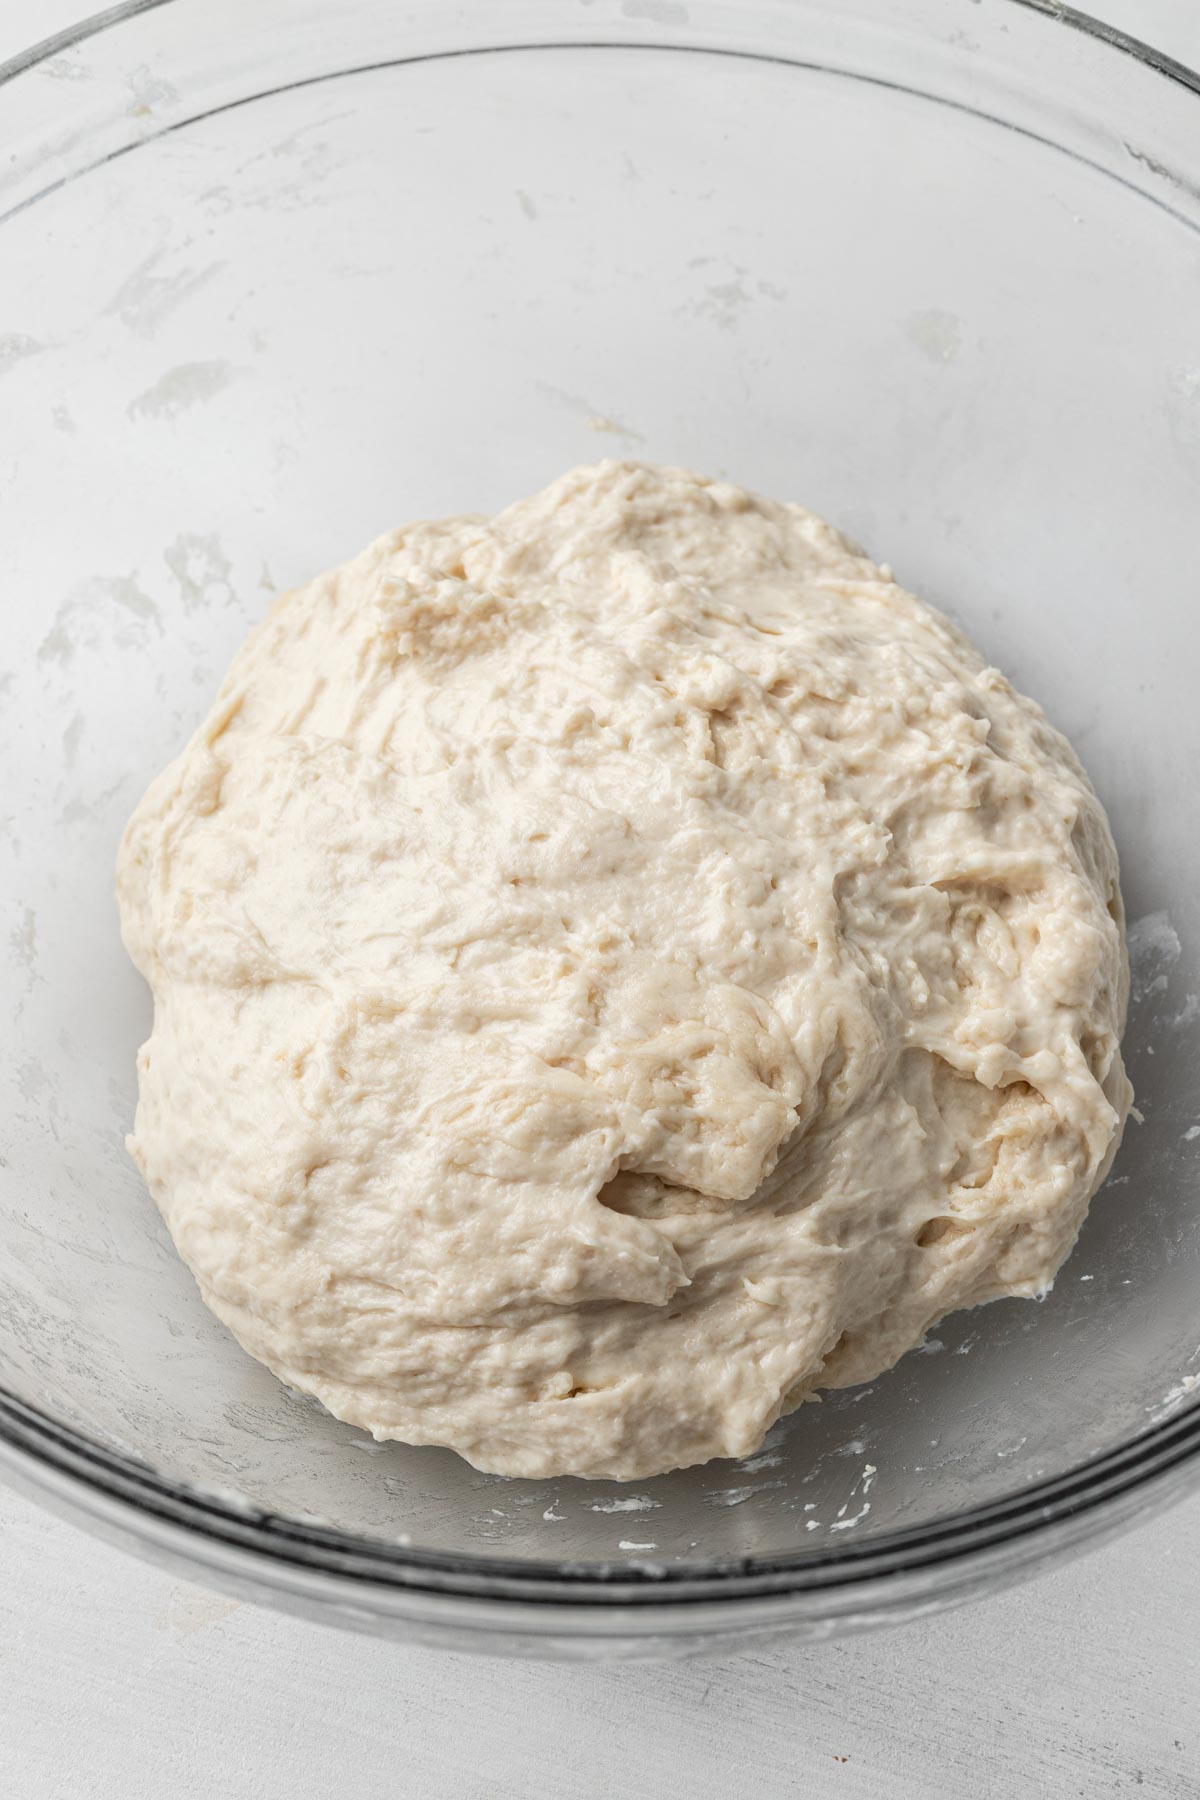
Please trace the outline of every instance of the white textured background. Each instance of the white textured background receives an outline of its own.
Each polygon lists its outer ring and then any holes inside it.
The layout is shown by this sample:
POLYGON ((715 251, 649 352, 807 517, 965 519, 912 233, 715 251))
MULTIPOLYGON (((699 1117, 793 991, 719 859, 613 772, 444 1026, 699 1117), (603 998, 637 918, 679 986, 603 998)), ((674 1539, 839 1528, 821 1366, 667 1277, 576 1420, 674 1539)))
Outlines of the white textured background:
MULTIPOLYGON (((125 1558, 0 1489, 0 1800, 520 1800, 741 1800, 1022 1800, 1026 1796, 1200 1798, 1200 1497, 1055 1575, 964 1611, 860 1641, 685 1665, 583 1668, 495 1663, 356 1639, 212 1596, 125 1558)), ((1200 0, 1095 0, 1094 12, 1200 67, 1200 0)), ((0 0, 0 58, 84 15, 80 0, 0 0)))

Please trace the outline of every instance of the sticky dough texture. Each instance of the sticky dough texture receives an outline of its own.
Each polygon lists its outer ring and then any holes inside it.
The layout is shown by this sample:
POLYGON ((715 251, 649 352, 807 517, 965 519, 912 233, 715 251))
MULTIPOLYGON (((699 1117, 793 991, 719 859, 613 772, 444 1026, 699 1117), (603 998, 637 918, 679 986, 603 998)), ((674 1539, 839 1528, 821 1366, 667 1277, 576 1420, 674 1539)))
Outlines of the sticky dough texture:
POLYGON ((483 1470, 629 1478, 755 1449, 778 1414, 822 1387, 855 1384, 886 1370, 949 1310, 1046 1289, 1071 1246, 1131 1105, 1119 1049, 1128 982, 1114 848, 1102 808, 1066 741, 951 626, 811 513, 678 470, 614 462, 577 470, 502 514, 411 525, 277 603, 237 656, 206 722, 139 804, 119 853, 118 888, 125 942, 156 998, 131 1149, 207 1302, 253 1356, 375 1437, 450 1445, 483 1470))

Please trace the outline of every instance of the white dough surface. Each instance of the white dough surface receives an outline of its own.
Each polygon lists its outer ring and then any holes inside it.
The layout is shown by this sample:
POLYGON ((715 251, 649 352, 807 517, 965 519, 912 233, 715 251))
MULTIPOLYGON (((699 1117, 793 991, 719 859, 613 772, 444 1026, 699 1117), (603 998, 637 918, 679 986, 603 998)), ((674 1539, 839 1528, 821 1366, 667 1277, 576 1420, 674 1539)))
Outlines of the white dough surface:
POLYGON ((375 1437, 452 1446, 482 1470, 626 1479, 755 1449, 778 1414, 824 1387, 861 1382, 888 1368, 950 1310, 1049 1287, 1108 1165, 1132 1101, 1119 1050, 1128 983, 1116 858, 1104 812, 1066 740, 954 628, 812 513, 677 469, 612 461, 575 471, 498 515, 408 525, 276 604, 238 653, 206 721, 137 807, 120 850, 118 888, 125 942, 156 998, 131 1149, 207 1302, 253 1356, 375 1437))

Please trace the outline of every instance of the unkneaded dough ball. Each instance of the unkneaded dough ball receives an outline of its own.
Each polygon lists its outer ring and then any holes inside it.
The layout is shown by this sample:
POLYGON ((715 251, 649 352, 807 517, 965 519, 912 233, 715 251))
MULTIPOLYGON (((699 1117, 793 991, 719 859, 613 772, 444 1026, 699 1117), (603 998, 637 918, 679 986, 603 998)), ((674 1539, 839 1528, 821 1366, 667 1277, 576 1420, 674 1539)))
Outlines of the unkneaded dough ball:
POLYGON ((253 1356, 375 1438, 450 1445, 482 1470, 626 1479, 755 1449, 776 1417, 822 1387, 859 1383, 888 1368, 950 1310, 1049 1287, 1114 1152, 1132 1098, 1118 1049, 1128 988, 1116 859, 1104 812, 1067 742, 946 622, 812 513, 676 469, 612 461, 574 471, 506 512, 409 525, 277 604, 238 654, 204 725, 141 801, 120 849, 118 884, 125 943, 156 999, 131 1149, 207 1302, 253 1356))

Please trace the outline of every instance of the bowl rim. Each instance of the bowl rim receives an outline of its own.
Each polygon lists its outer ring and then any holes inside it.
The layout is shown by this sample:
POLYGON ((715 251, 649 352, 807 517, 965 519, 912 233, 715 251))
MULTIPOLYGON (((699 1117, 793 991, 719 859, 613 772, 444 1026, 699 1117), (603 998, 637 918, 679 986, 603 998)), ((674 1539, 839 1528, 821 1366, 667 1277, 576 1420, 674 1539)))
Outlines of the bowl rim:
MULTIPOLYGON (((1084 35, 1128 56, 1195 93, 1200 95, 1200 72, 1136 36, 1060 0, 1001 0, 1005 6, 1039 14, 1056 24, 1084 35)), ((43 62, 137 16, 169 6, 184 4, 186 0, 118 0, 117 4, 94 12, 0 61, 0 86, 43 62)), ((627 48, 649 48, 650 40, 631 40, 627 48)))
POLYGON ((1036 1553, 1036 1540, 1052 1526, 1102 1526, 1107 1514, 1157 1490, 1167 1500, 1200 1454, 1200 1406, 1181 1409, 1119 1446, 1046 1480, 947 1517, 836 1548, 825 1546, 768 1556, 663 1562, 646 1559, 582 1562, 428 1550, 269 1511, 167 1477, 135 1457, 118 1452, 0 1387, 0 1465, 30 1463, 69 1482, 77 1508, 94 1515, 110 1500, 160 1526, 182 1528, 218 1547, 253 1551, 286 1581, 287 1568, 336 1574, 374 1585, 477 1598, 522 1597, 543 1602, 648 1604, 820 1593, 981 1559, 992 1551, 1025 1548, 1017 1563, 1036 1553))
MULTIPOLYGON (((1076 1538, 1098 1534, 1111 1515, 1131 1516, 1136 1498, 1163 1503, 1184 1483, 1200 1481, 1200 1403, 1165 1405, 1163 1415, 1122 1443, 1057 1475, 935 1521, 885 1532, 864 1541, 810 1547, 783 1554, 697 1561, 563 1561, 424 1549, 272 1512, 171 1478, 139 1459, 115 1450, 0 1385, 0 1467, 40 1490, 64 1490, 73 1509, 96 1518, 112 1504, 145 1533, 170 1533, 245 1552, 287 1586, 288 1570, 340 1576, 362 1586, 401 1588, 465 1600, 513 1598, 552 1604, 634 1607, 808 1595, 973 1564, 1009 1546, 1015 1563, 1032 1561, 1053 1527, 1071 1527, 1076 1538)), ((1057 0, 1002 0, 1004 4, 1081 35, 1200 98, 1200 73, 1134 36, 1057 0)), ((0 89, 40 64, 137 17, 187 0, 123 0, 28 46, 0 63, 0 89)), ((605 39, 604 48, 679 50, 679 43, 605 39)), ((601 45, 565 40, 513 48, 593 48, 601 45)), ((750 60, 796 60, 749 51, 750 60)))

